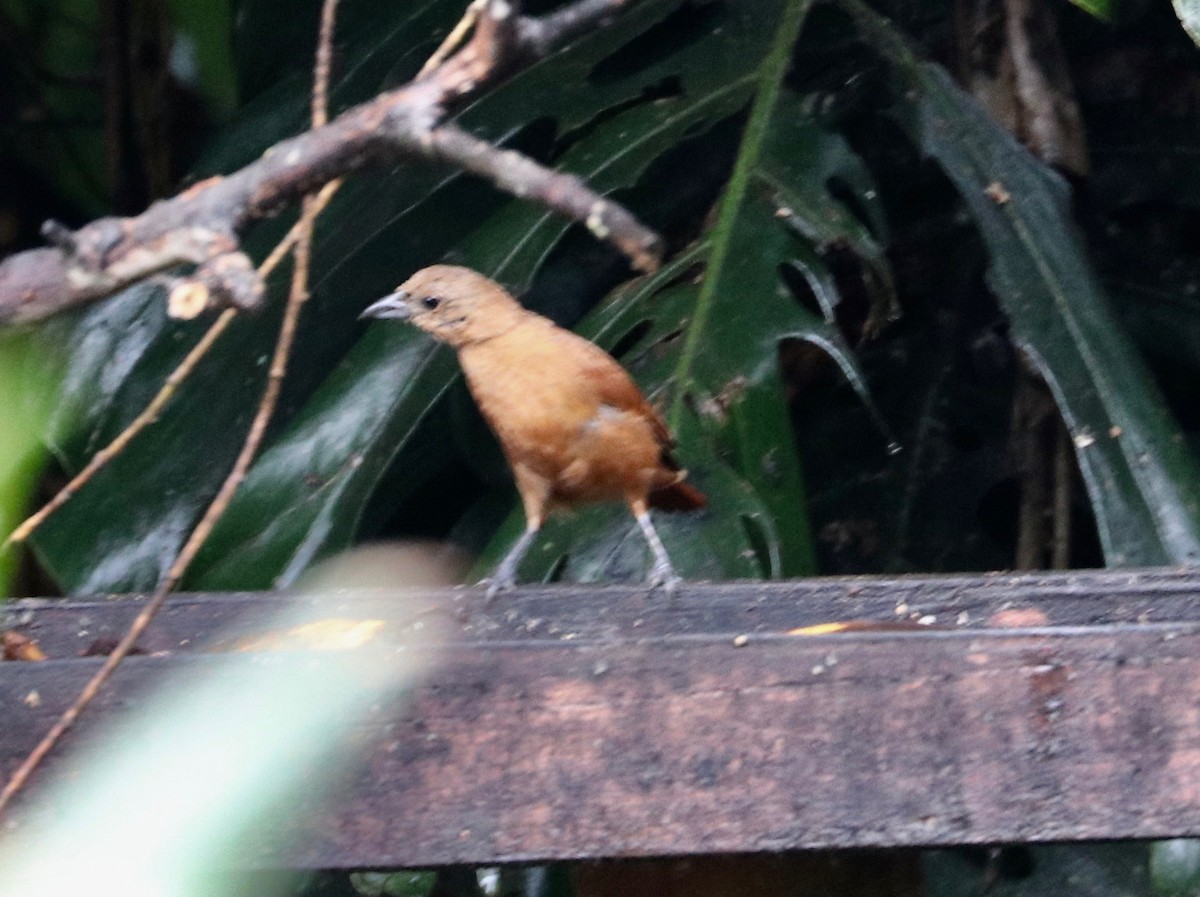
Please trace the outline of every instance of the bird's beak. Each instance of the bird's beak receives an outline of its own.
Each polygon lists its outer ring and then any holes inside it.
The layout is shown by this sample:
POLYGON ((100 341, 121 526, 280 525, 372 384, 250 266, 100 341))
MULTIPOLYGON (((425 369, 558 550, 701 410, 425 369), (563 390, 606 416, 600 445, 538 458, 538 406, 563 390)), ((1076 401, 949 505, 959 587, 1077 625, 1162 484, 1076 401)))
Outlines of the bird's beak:
POLYGON ((359 319, 390 319, 407 320, 411 318, 411 310, 407 303, 408 294, 402 290, 398 290, 373 303, 360 314, 359 319))

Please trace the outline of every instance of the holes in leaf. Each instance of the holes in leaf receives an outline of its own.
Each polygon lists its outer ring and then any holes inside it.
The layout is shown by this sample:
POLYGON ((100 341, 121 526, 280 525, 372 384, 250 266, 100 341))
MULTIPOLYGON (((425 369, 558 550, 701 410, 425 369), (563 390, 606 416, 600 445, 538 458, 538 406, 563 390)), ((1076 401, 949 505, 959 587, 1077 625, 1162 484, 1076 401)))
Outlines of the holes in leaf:
POLYGON ((766 532, 760 521, 754 515, 742 514, 740 520, 748 541, 754 553, 758 568, 758 573, 761 578, 766 579, 771 577, 772 573, 771 552, 766 532))
POLYGON ((706 118, 697 119, 695 135, 681 140, 669 149, 656 156, 639 176, 636 185, 625 196, 629 206, 648 224, 668 237, 669 255, 687 246, 701 235, 714 205, 727 182, 741 137, 745 116, 740 112, 716 121, 706 118))
POLYGON ((826 185, 830 195, 854 215, 871 233, 876 240, 881 240, 883 235, 876 232, 875 225, 875 219, 864 205, 861 196, 845 182, 837 177, 832 177, 827 180, 826 185))
POLYGON ((653 322, 647 318, 640 321, 628 330, 614 345, 610 352, 614 358, 621 359, 626 355, 643 340, 653 326, 653 322))
POLYGON ((669 332, 658 341, 658 345, 663 347, 668 346, 682 337, 685 332, 685 328, 681 326, 669 332))
POLYGON ((825 350, 809 341, 797 338, 787 338, 779 342, 779 359, 781 375, 791 398, 795 400, 808 395, 815 390, 817 386, 831 382, 837 370, 836 365, 825 350))
POLYGON ((684 269, 673 278, 661 287, 658 291, 660 293, 676 286, 687 284, 699 284, 706 267, 703 262, 698 261, 684 269))
MULTIPOLYGON (((828 319, 827 311, 818 297, 813 284, 804 274, 796 263, 789 262, 779 264, 777 271, 780 278, 798 303, 812 314, 824 320, 828 319)), ((837 296, 826 297, 826 302, 830 304, 830 311, 836 306, 837 296)))
POLYGON ((698 40, 710 38, 724 11, 725 2, 694 3, 688 1, 658 23, 631 40, 598 63, 588 75, 588 81, 594 84, 603 85, 625 80, 650 67, 661 63, 675 53, 698 40))
POLYGON ((825 252, 814 264, 820 266, 820 270, 807 271, 804 262, 796 261, 781 264, 776 271, 798 303, 811 313, 835 325, 850 345, 856 345, 868 332, 867 323, 871 320, 872 300, 864 280, 861 260, 850 251, 835 248, 825 252))
POLYGON ((521 127, 516 134, 504 142, 504 146, 534 158, 545 161, 552 157, 556 146, 557 124, 556 119, 549 117, 541 117, 529 122, 521 127))
POLYGON ((564 133, 554 146, 552 152, 552 157, 557 159, 571 147, 587 137, 604 124, 631 109, 660 100, 682 96, 684 92, 680 79, 676 76, 668 76, 644 88, 639 95, 602 110, 585 123, 564 133))
POLYGON ((570 557, 569 553, 564 552, 557 558, 552 566, 547 573, 543 581, 549 583, 554 583, 561 582, 566 570, 570 557))

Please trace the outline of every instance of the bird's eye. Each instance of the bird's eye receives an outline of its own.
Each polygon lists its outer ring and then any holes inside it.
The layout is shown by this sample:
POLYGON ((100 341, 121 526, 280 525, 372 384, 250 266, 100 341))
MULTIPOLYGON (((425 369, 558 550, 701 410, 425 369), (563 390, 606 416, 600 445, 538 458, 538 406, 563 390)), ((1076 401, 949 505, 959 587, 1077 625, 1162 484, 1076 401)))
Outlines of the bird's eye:
POLYGON ((441 298, 434 296, 427 296, 422 299, 422 303, 425 308, 431 310, 435 309, 441 304, 441 298))

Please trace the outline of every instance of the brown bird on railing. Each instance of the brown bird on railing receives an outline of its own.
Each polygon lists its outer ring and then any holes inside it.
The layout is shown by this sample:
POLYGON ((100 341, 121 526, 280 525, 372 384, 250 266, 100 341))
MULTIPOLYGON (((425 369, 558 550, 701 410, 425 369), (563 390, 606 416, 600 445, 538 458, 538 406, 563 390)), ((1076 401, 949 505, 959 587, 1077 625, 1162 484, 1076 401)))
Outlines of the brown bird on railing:
POLYGON ((369 306, 361 317, 409 321, 455 349, 472 395, 498 438, 513 472, 526 515, 526 530, 489 579, 489 596, 514 585, 516 569, 551 508, 583 503, 622 500, 630 507, 655 557, 648 582, 673 590, 680 581, 651 520, 648 509, 691 510, 706 507, 705 495, 684 481, 686 474, 671 457, 673 440, 664 420, 618 363, 599 347, 523 307, 497 283, 470 269, 437 264, 416 273, 391 294, 369 306))

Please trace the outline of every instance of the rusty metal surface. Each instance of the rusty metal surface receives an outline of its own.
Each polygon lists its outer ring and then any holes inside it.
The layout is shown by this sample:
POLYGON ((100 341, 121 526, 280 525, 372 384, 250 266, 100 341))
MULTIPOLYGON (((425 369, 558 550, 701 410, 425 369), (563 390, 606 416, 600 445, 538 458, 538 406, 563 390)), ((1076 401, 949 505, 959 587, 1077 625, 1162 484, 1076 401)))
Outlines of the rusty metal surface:
MULTIPOLYGON (((295 808, 292 845, 247 844, 249 861, 317 868, 523 861, 539 859, 776 851, 794 849, 1158 837, 1200 835, 1200 621, 1192 599, 1200 577, 1168 572, 1016 577, 822 581, 689 587, 670 604, 635 589, 541 589, 481 607, 474 597, 429 596, 460 621, 446 663, 407 708, 385 703, 353 736, 365 753, 326 805, 295 808), (910 616, 949 618, 950 627, 789 637, 791 627, 847 617, 910 616), (1008 622, 1048 621, 1056 625, 1006 629, 981 626, 1017 604, 1033 611, 1008 622)), ((0 664, 0 771, 11 770, 95 668, 93 659, 0 664)), ((213 654, 179 652, 130 658, 95 708, 91 724, 116 715, 143 689, 173 669, 217 663, 213 654)), ((271 596, 184 598, 168 628, 178 641, 189 615, 201 623, 185 648, 211 641, 216 618, 257 620, 271 596)), ((55 627, 80 626, 66 605, 14 610, 48 648, 56 645, 55 627)), ((90 626, 109 613, 127 612, 123 601, 88 606, 90 626)), ((347 600, 347 607, 383 612, 384 595, 347 600)))

